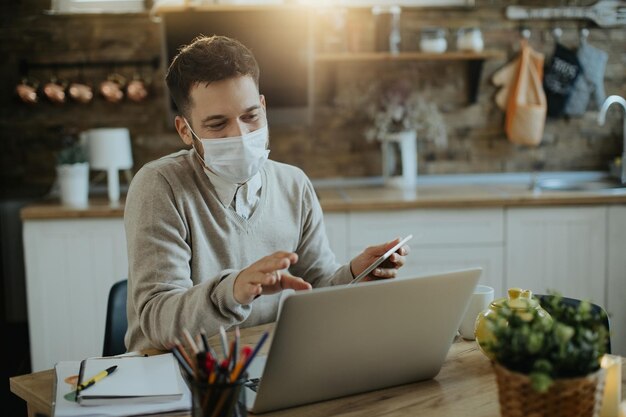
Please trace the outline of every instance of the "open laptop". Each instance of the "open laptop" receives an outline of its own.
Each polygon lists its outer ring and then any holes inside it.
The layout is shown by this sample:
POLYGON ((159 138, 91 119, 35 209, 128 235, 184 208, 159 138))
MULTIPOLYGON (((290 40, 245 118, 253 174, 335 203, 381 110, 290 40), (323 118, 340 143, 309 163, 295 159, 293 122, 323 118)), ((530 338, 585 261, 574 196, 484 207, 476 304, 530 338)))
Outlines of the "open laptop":
POLYGON ((248 368, 250 381, 246 389, 247 409, 255 414, 432 378, 437 375, 441 368, 482 270, 477 268, 420 277, 378 281, 317 289, 294 293, 284 300, 268 356, 257 357, 248 368))

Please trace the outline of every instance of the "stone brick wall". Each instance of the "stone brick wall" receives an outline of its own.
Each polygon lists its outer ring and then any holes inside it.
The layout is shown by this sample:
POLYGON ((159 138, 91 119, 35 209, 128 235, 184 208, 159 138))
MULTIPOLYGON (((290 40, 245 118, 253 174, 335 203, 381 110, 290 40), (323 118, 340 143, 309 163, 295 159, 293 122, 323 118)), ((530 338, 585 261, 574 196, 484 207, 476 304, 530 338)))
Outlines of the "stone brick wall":
MULTIPOLYGON (((478 0, 470 10, 452 9, 404 10, 402 14, 402 49, 416 50, 421 27, 438 25, 453 30, 465 26, 477 26, 482 29, 487 48, 503 51, 508 58, 486 60, 480 81, 478 101, 473 104, 467 102, 467 62, 390 62, 375 64, 338 64, 333 71, 321 76, 316 87, 327 98, 316 108, 313 126, 271 126, 271 158, 301 167, 313 178, 381 175, 380 144, 367 142, 363 136, 366 120, 362 117, 346 117, 333 104, 338 94, 352 94, 348 87, 374 79, 407 79, 442 111, 448 132, 448 146, 440 149, 427 142, 420 142, 419 167, 421 174, 529 171, 536 167, 546 170, 603 170, 610 159, 622 153, 621 110, 610 110, 606 127, 596 124, 597 111, 592 110, 580 118, 549 120, 540 147, 531 148, 514 145, 507 141, 503 130, 504 116, 492 100, 496 90, 489 80, 493 72, 513 57, 518 49, 520 23, 504 18, 505 6, 512 3, 528 5, 584 5, 581 1, 528 1, 478 0), (328 82, 335 86, 328 95, 328 82)), ((126 126, 131 131, 136 169, 151 160, 181 148, 182 143, 168 123, 167 101, 162 68, 140 68, 140 75, 152 79, 150 99, 142 103, 109 104, 97 96, 88 106, 72 103, 56 105, 43 101, 32 107, 19 102, 13 90, 21 78, 20 61, 57 62, 148 60, 161 54, 160 26, 146 15, 108 15, 50 16, 41 12, 50 6, 48 0, 4 2, 0 7, 0 55, 3 61, 0 70, 0 163, 4 188, 48 188, 54 179, 55 152, 60 148, 62 133, 106 126, 126 126)), ((549 56, 554 44, 550 31, 556 25, 563 29, 563 43, 574 47, 578 42, 578 29, 590 27, 589 42, 610 53, 605 82, 607 94, 626 95, 626 28, 603 29, 586 22, 568 21, 523 22, 532 31, 531 44, 549 56)), ((115 71, 131 79, 137 72, 138 68, 120 67, 45 69, 30 71, 29 75, 45 81, 54 76, 96 84, 115 71)), ((372 33, 371 20, 362 15, 365 22, 365 45, 372 33)))

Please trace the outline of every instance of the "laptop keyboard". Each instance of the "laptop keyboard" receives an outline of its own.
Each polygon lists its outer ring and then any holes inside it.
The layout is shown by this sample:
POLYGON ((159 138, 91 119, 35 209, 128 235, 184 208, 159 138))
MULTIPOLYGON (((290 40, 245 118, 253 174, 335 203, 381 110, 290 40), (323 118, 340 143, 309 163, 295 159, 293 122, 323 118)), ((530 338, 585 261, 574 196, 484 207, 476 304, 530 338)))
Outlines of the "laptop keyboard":
POLYGON ((255 392, 257 392, 258 386, 260 382, 260 378, 254 378, 250 379, 243 385, 249 388, 255 392))

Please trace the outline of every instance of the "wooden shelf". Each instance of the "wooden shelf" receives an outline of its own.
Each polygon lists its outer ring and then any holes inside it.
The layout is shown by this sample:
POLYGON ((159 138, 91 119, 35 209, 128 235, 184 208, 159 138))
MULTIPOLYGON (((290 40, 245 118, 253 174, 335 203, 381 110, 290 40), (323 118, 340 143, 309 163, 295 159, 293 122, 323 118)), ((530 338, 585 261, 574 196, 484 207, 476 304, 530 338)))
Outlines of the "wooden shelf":
POLYGON ((501 59, 505 58, 505 53, 500 51, 490 50, 479 52, 461 52, 455 51, 440 53, 412 52, 402 52, 394 54, 387 52, 372 52, 352 53, 348 52, 342 53, 324 53, 316 54, 314 58, 315 62, 345 62, 400 61, 435 61, 439 60, 443 61, 454 60, 472 60, 501 59))
POLYGON ((407 62, 423 61, 434 62, 465 61, 467 65, 468 93, 468 103, 475 103, 477 100, 479 83, 481 76, 484 61, 488 59, 506 59, 505 52, 497 50, 486 50, 479 52, 469 52, 453 51, 441 53, 411 52, 402 52, 393 54, 388 52, 367 52, 353 53, 349 52, 331 53, 323 53, 315 54, 312 58, 313 62, 329 70, 336 70, 340 64, 361 63, 374 63, 396 62, 400 61, 407 62))

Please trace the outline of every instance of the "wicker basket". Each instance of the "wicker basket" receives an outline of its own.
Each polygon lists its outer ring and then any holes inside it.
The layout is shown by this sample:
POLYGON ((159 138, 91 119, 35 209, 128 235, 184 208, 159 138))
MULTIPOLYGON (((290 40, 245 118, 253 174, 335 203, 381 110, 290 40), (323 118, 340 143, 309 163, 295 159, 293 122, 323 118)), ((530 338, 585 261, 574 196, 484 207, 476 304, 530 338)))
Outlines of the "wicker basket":
POLYGON ((601 369, 584 377, 577 378, 557 379, 547 392, 542 394, 534 391, 531 385, 530 378, 526 375, 513 372, 495 363, 493 365, 496 375, 501 413, 501 417, 599 417, 605 379, 605 370, 601 369))

